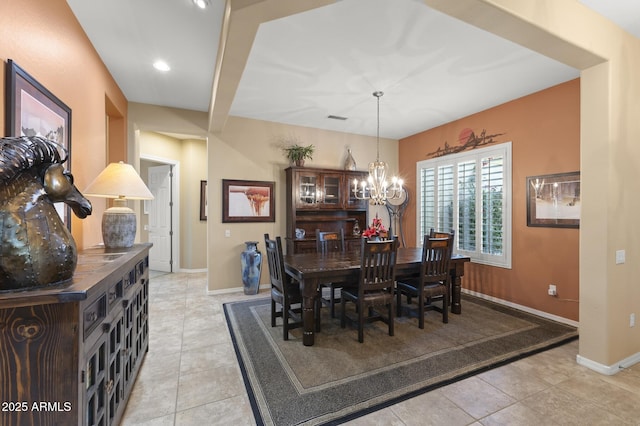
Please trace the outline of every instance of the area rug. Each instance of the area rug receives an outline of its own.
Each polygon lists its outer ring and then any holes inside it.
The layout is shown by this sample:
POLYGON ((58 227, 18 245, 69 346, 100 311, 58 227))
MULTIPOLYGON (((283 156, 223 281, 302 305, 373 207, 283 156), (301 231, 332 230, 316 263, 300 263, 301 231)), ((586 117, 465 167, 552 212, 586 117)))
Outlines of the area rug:
POLYGON ((425 329, 418 329, 416 317, 399 317, 395 324, 395 336, 388 336, 387 325, 379 321, 366 325, 363 344, 358 343, 356 327, 340 328, 339 319, 328 317, 328 309, 323 309, 322 330, 315 335, 315 346, 305 347, 302 343, 302 329, 293 329, 287 342, 283 340, 281 321, 274 329, 270 325, 270 299, 264 298, 225 304, 224 309, 238 360, 257 423, 272 425, 304 425, 339 424, 436 388, 541 351, 563 344, 579 337, 575 328, 468 295, 463 295, 461 315, 449 315, 449 324, 443 324, 439 312, 429 312, 425 319, 425 329))

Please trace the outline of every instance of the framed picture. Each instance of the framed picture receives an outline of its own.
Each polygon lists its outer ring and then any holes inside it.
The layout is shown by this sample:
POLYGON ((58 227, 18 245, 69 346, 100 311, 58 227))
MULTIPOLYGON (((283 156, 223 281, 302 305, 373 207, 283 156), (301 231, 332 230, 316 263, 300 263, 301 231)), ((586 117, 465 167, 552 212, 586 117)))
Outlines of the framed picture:
POLYGON ((200 180, 200 221, 206 221, 208 214, 207 191, 207 180, 200 180))
POLYGON ((573 172, 527 177, 527 226, 578 228, 580 223, 581 206, 580 171, 573 172))
POLYGON ((223 179, 222 183, 223 203, 223 218, 222 222, 275 222, 275 182, 261 181, 229 180, 223 179))
MULTIPOLYGON (((9 136, 40 136, 56 142, 64 148, 67 156, 66 169, 71 171, 71 109, 14 62, 10 58, 7 62, 6 77, 6 108, 5 133, 9 136)), ((63 203, 56 203, 56 209, 69 229, 71 222, 71 209, 63 203)))

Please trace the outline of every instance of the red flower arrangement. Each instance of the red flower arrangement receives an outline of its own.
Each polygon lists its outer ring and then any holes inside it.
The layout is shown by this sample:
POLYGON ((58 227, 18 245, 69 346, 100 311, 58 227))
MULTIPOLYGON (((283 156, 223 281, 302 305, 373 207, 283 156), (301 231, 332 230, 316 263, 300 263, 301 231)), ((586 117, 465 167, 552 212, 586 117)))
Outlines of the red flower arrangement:
POLYGON ((377 213, 376 216, 372 221, 372 225, 362 232, 362 236, 366 238, 377 237, 386 237, 388 232, 384 226, 381 219, 378 218, 377 213))

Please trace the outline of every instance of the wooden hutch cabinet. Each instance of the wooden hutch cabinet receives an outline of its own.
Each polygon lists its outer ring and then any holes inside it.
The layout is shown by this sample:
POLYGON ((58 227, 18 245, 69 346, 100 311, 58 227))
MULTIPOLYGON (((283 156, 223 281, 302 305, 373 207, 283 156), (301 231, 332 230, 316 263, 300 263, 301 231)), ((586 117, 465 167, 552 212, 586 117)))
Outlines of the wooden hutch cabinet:
POLYGON ((79 252, 77 268, 71 281, 64 284, 34 290, 0 293, 0 403, 0 425, 115 425, 119 424, 138 372, 148 348, 149 334, 148 324, 149 244, 140 244, 128 249, 93 248, 79 252))
POLYGON ((348 249, 359 247, 361 237, 353 235, 353 227, 357 220, 361 231, 367 226, 367 201, 355 199, 352 191, 354 179, 362 179, 368 176, 366 172, 351 171, 302 167, 290 167, 286 169, 287 213, 287 222, 286 241, 288 253, 316 252, 316 243, 315 232, 317 228, 323 231, 336 231, 343 229, 345 236, 345 242, 348 249), (296 229, 304 229, 304 238, 297 238, 296 229))

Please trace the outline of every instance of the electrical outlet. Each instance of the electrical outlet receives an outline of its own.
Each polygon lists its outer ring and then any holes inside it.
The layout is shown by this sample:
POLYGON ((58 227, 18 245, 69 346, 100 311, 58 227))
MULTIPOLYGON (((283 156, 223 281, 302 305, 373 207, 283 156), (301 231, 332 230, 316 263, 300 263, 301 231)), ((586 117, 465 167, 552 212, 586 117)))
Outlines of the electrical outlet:
POLYGON ((226 229, 224 233, 225 235, 225 237, 230 237, 231 235, 231 231, 228 229, 226 229))
POLYGON ((630 327, 634 327, 635 325, 635 313, 631 313, 630 316, 630 327))
POLYGON ((551 296, 556 296, 557 294, 557 290, 556 285, 550 284, 548 290, 548 294, 551 296))

